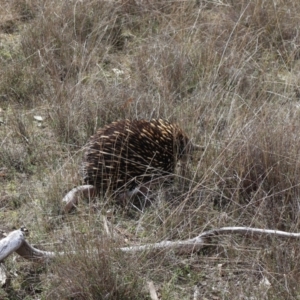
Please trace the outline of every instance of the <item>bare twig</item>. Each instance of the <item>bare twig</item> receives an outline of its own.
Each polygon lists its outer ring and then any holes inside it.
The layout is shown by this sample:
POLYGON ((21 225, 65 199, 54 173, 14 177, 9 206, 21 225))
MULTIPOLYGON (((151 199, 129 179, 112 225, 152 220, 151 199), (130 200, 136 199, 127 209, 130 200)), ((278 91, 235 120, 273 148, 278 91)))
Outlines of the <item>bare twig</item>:
POLYGON ((16 230, 7 235, 6 237, 0 240, 0 261, 1 261, 15 251, 20 248, 24 240, 24 236, 22 231, 20 230, 16 230))
MULTIPOLYGON (((291 233, 277 230, 253 228, 249 227, 224 227, 217 229, 210 230, 202 233, 196 237, 191 239, 180 241, 166 241, 150 244, 118 248, 120 251, 125 252, 151 251, 159 249, 160 250, 167 250, 171 249, 180 253, 189 253, 197 251, 203 247, 208 239, 214 236, 220 236, 228 234, 242 234, 250 236, 259 235, 271 235, 279 237, 294 238, 300 238, 300 233, 291 233)), ((42 261, 52 259, 60 255, 76 253, 75 251, 57 252, 42 251, 33 247, 26 241, 22 230, 20 229, 12 232, 0 241, 0 262, 10 255, 11 253, 15 252, 26 259, 33 261, 42 261)))
POLYGON ((75 207, 78 202, 79 197, 81 196, 86 197, 93 197, 94 193, 94 187, 91 185, 82 185, 75 188, 74 188, 65 195, 62 201, 64 204, 64 211, 65 213, 69 213, 72 208, 75 207))
POLYGON ((0 288, 4 286, 6 283, 8 278, 5 266, 4 264, 0 263, 0 288))
POLYGON ((150 293, 150 298, 153 300, 159 300, 159 298, 158 298, 154 284, 152 281, 149 281, 147 282, 150 293))

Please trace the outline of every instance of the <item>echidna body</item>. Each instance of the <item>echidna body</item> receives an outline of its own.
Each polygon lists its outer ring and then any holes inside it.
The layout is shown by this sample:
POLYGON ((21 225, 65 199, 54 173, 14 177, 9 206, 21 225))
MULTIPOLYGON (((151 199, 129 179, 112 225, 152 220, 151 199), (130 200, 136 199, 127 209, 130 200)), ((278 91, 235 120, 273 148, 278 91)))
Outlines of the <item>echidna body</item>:
POLYGON ((85 183, 94 186, 97 192, 105 192, 109 190, 115 192, 119 192, 125 190, 129 191, 144 183, 150 182, 153 179, 166 176, 174 172, 177 161, 181 159, 191 151, 191 144, 187 136, 177 125, 161 119, 152 119, 151 121, 143 120, 123 120, 112 123, 97 131, 95 135, 90 138, 85 151, 83 165, 83 175, 85 183))

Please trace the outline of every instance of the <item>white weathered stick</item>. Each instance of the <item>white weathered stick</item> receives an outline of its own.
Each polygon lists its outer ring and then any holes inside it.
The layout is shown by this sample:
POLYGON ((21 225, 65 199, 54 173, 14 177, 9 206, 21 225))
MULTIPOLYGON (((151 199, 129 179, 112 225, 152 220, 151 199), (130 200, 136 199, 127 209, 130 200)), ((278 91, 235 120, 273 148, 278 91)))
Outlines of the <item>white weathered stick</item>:
POLYGON ((0 240, 0 262, 14 252, 18 253, 18 254, 26 259, 35 261, 39 260, 43 260, 55 257, 56 253, 54 252, 43 251, 35 248, 28 243, 25 239, 23 232, 21 229, 10 232, 5 238, 0 240))
POLYGON ((40 250, 30 245, 24 238, 23 242, 19 248, 15 250, 17 254, 28 260, 35 261, 41 261, 48 260, 52 258, 54 258, 58 255, 61 255, 65 253, 57 252, 58 253, 54 252, 40 250))
POLYGON ((84 197, 93 197, 95 191, 94 186, 90 185, 82 185, 75 188, 74 188, 67 193, 62 200, 62 201, 64 204, 64 211, 65 213, 69 213, 72 208, 75 207, 78 202, 78 200, 81 194, 84 197))
POLYGON ((2 288, 6 283, 8 279, 7 272, 5 267, 4 264, 0 263, 0 288, 2 288))
POLYGON ((18 249, 19 249, 22 244, 24 240, 24 236, 22 231, 20 230, 15 230, 7 235, 6 237, 0 240, 0 262, 5 258, 18 249))
POLYGON ((190 252, 197 251, 205 245, 205 239, 215 236, 219 235, 234 234, 239 233, 237 234, 258 235, 273 235, 283 237, 300 238, 300 233, 290 233, 282 231, 277 230, 263 229, 247 227, 222 227, 224 228, 215 229, 204 232, 194 238, 182 241, 163 241, 158 243, 141 245, 142 246, 132 246, 128 247, 120 248, 121 251, 128 252, 133 252, 149 250, 160 249, 169 249, 178 250, 181 252, 190 252))
POLYGON ((159 300, 159 298, 158 298, 154 284, 152 281, 149 281, 147 282, 150 294, 150 298, 153 300, 159 300))
POLYGON ((293 233, 277 230, 267 229, 263 229, 248 227, 222 227, 224 228, 214 229, 204 232, 197 237, 202 237, 214 235, 222 235, 230 233, 237 233, 251 235, 262 235, 260 234, 267 235, 273 235, 282 237, 299 238, 300 238, 300 233, 293 233))
MULTIPOLYGON (((196 237, 191 239, 180 241, 163 241, 158 243, 148 244, 138 246, 122 247, 118 249, 123 252, 131 252, 159 250, 168 250, 170 249, 178 251, 181 253, 190 253, 194 251, 197 251, 203 247, 207 239, 218 235, 220 236, 230 234, 261 235, 270 235, 289 238, 300 238, 300 233, 291 233, 277 230, 253 228, 249 227, 225 227, 217 229, 210 230, 202 233, 196 237)), ((21 256, 28 260, 37 261, 41 261, 54 258, 60 255, 76 253, 75 251, 57 252, 42 251, 31 246, 25 239, 22 230, 16 230, 0 241, 0 262, 15 251, 21 256)))

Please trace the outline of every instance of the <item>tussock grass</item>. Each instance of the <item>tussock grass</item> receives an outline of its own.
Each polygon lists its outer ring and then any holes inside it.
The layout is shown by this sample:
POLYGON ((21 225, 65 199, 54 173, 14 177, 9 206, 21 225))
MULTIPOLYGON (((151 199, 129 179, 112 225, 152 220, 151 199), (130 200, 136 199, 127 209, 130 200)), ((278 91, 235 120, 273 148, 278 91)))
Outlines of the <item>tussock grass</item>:
POLYGON ((13 274, 10 282, 3 290, 3 298, 44 299, 149 299, 148 280, 153 282, 162 299, 192 299, 197 292, 200 299, 296 299, 299 294, 299 249, 297 241, 263 237, 255 239, 241 236, 216 238, 202 252, 184 256, 173 253, 145 253, 129 256, 114 251, 117 246, 190 238, 205 230, 225 226, 249 226, 290 231, 299 231, 299 95, 299 40, 300 4, 296 1, 93 1, 72 1, 0 0, 0 114, 0 227, 10 231, 14 226, 26 225, 31 233, 29 239, 40 247, 51 250, 77 250, 79 254, 60 257, 55 263, 41 267, 20 260, 7 259, 6 264, 13 274), (85 143, 98 127, 122 118, 153 118, 166 118, 178 123, 196 143, 205 146, 205 151, 194 154, 183 179, 179 168, 173 187, 157 187, 151 193, 152 205, 141 209, 118 207, 111 198, 82 199, 76 212, 63 216, 61 212, 61 199, 68 190, 81 183, 79 167, 85 143), (99 249, 90 255, 83 250, 99 249), (38 122, 34 116, 40 116, 44 119, 38 122), (108 220, 108 231, 103 216, 108 220))
POLYGON ((115 253, 111 245, 110 241, 104 238, 96 243, 88 239, 89 233, 84 236, 73 237, 73 242, 80 242, 75 247, 79 254, 77 255, 71 255, 58 260, 51 271, 53 275, 52 286, 49 293, 45 298, 48 299, 58 298, 95 299, 147 299, 145 290, 143 287, 143 280, 139 275, 140 271, 135 263, 136 257, 123 257, 119 253, 115 253), (87 250, 91 254, 84 254, 87 250))

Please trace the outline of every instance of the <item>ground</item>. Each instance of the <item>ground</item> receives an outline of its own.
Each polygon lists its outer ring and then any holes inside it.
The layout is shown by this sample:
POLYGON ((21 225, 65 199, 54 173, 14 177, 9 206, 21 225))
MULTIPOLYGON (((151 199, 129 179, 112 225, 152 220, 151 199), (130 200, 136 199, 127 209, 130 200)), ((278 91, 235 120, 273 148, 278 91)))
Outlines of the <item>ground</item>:
POLYGON ((298 299, 300 294, 299 283, 299 247, 297 240, 266 236, 231 235, 215 237, 200 251, 182 255, 173 251, 127 254, 118 252, 117 247, 191 238, 207 230, 228 226, 243 226, 299 232, 300 121, 299 44, 300 3, 291 0, 283 1, 205 1, 74 1, 0 0, 0 231, 9 232, 24 225, 30 230, 26 239, 40 249, 59 251, 76 250, 77 254, 67 254, 48 264, 35 264, 13 254, 4 261, 9 279, 0 291, 0 299, 150 299, 148 284, 151 280, 160 299, 298 299), (72 188, 82 183, 79 172, 83 149, 88 139, 99 127, 122 118, 164 118, 179 124, 194 142, 204 147, 204 151, 197 151, 189 163, 183 178, 179 166, 173 186, 160 186, 152 191, 153 204, 142 210, 115 205, 112 195, 100 196, 92 201, 82 199, 76 211, 68 215, 62 213, 62 198, 72 188))

